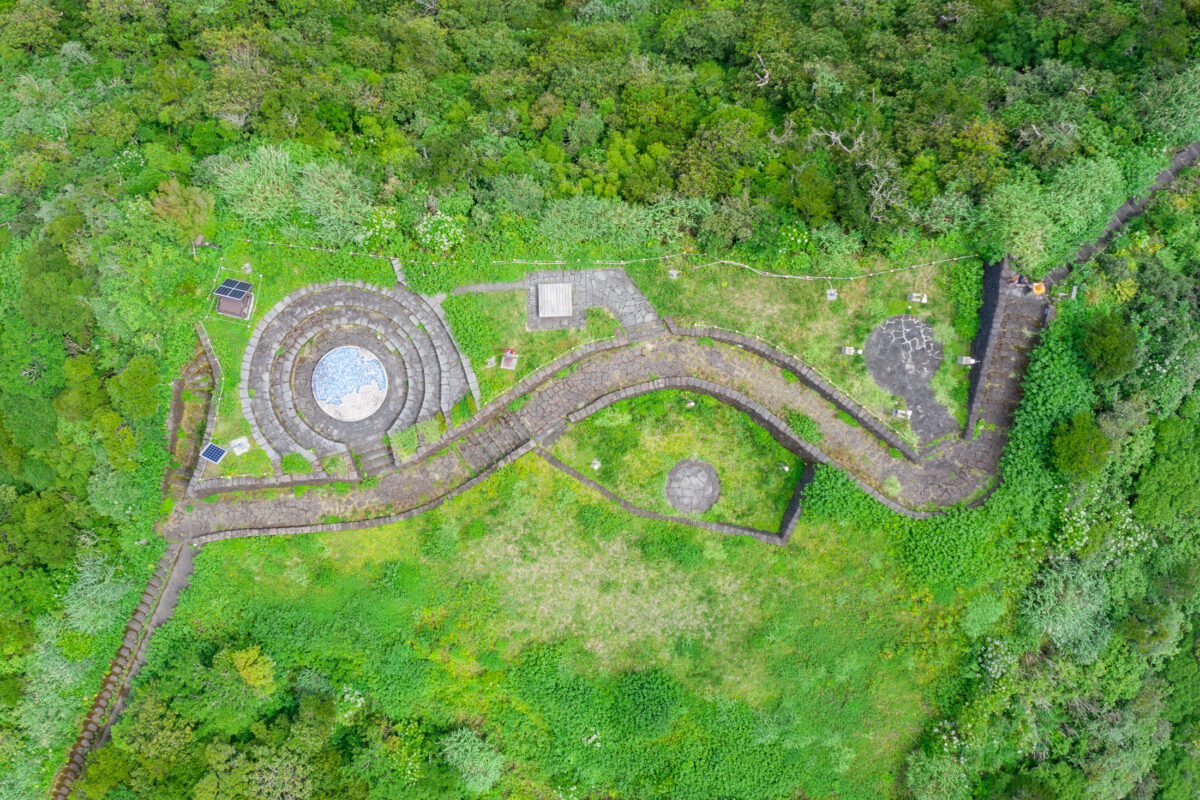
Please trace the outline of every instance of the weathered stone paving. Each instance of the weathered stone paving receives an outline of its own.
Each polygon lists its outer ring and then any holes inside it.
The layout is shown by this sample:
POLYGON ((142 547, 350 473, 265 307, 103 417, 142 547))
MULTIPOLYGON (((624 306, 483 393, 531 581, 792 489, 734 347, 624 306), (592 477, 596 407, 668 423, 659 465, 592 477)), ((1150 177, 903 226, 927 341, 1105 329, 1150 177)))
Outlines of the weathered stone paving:
POLYGON ((302 497, 242 497, 235 503, 196 504, 190 514, 177 509, 163 531, 174 538, 203 540, 225 531, 245 535, 270 529, 285 532, 291 526, 310 527, 333 515, 347 520, 383 517, 420 506, 464 483, 498 456, 505 458, 531 442, 548 442, 577 417, 574 412, 598 401, 674 386, 706 391, 738 407, 761 414, 771 427, 783 429, 794 451, 820 463, 841 463, 866 490, 895 508, 922 517, 925 509, 968 500, 981 491, 995 470, 1004 436, 999 431, 985 430, 976 440, 952 442, 921 462, 894 455, 867 428, 840 421, 836 407, 804 382, 787 381, 778 367, 742 349, 721 344, 705 344, 693 337, 664 335, 660 338, 589 351, 560 365, 572 367, 566 374, 543 376, 535 386, 517 388, 529 398, 516 413, 506 409, 514 394, 500 397, 472 423, 431 446, 429 454, 381 477, 376 486, 333 497, 311 492, 302 497), (789 408, 812 417, 826 434, 818 448, 789 434, 780 416, 789 408), (901 487, 892 497, 887 494, 889 484, 901 487))
POLYGON ((715 468, 708 462, 698 459, 684 459, 672 467, 667 476, 664 492, 669 503, 677 510, 684 513, 701 513, 711 508, 719 499, 721 491, 721 483, 715 468))
POLYGON ((943 358, 942 345, 934 340, 932 328, 928 322, 912 315, 890 317, 874 329, 864 344, 863 355, 869 374, 880 387, 893 394, 904 398, 911 415, 910 424, 922 444, 956 432, 959 426, 947 409, 936 399, 930 383, 943 358))
POLYGON ((624 330, 632 334, 644 331, 656 333, 662 330, 660 317, 644 295, 621 268, 541 271, 529 273, 525 280, 527 325, 530 330, 547 330, 584 327, 586 323, 586 310, 597 306, 610 311, 624 330), (538 317, 538 286, 546 283, 567 283, 573 286, 573 315, 566 317, 538 317))
POLYGON ((470 389, 465 366, 441 316, 420 296, 401 287, 385 290, 363 284, 334 283, 304 288, 288 296, 264 316, 253 333, 242 364, 242 404, 256 441, 274 461, 289 453, 298 453, 314 464, 321 458, 352 450, 361 457, 371 455, 363 470, 373 474, 396 465, 385 452, 384 436, 441 413, 449 417, 451 409, 470 389), (365 348, 380 359, 388 373, 388 395, 382 407, 366 419, 350 422, 333 418, 322 411, 311 394, 311 374, 317 362, 333 348, 351 344, 365 348))

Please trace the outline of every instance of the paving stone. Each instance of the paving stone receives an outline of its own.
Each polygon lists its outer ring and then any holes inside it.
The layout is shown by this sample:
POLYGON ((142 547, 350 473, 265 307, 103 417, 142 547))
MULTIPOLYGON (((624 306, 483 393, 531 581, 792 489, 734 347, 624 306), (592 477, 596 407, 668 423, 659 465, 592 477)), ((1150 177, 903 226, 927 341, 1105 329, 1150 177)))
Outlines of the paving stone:
POLYGON ((674 465, 668 474, 664 490, 668 502, 677 510, 684 513, 699 513, 709 510, 719 498, 721 490, 720 480, 714 467, 708 462, 697 459, 685 459, 674 465))

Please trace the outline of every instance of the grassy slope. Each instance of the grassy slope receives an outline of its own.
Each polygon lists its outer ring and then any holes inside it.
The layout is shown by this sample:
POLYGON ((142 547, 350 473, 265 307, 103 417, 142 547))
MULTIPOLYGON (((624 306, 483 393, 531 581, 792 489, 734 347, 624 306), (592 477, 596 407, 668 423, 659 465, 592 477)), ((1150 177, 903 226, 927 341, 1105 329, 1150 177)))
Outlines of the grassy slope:
POLYGON ((925 721, 924 689, 945 665, 954 644, 922 637, 939 628, 905 590, 883 531, 803 527, 786 548, 650 524, 622 513, 535 458, 527 457, 437 513, 405 523, 365 532, 234 541, 207 546, 197 558, 195 586, 184 595, 176 617, 155 641, 145 679, 154 677, 173 639, 230 637, 260 644, 286 671, 317 666, 335 681, 361 688, 392 717, 419 716, 436 725, 481 718, 512 763, 524 763, 504 779, 515 782, 518 772, 542 784, 571 761, 632 797, 683 796, 688 781, 709 781, 694 791, 749 796, 747 786, 797 787, 813 797, 874 798, 889 795, 900 761, 925 721), (613 750, 563 754, 561 747, 578 748, 569 704, 530 692, 520 668, 536 643, 557 643, 558 669, 598 686, 620 670, 660 666, 682 686, 682 709, 669 732, 650 741, 612 742, 613 750), (698 778, 691 766, 699 745, 722 768, 698 778), (663 769, 655 779, 634 777, 650 762, 663 769), (722 771, 735 768, 764 774, 741 780, 722 771))

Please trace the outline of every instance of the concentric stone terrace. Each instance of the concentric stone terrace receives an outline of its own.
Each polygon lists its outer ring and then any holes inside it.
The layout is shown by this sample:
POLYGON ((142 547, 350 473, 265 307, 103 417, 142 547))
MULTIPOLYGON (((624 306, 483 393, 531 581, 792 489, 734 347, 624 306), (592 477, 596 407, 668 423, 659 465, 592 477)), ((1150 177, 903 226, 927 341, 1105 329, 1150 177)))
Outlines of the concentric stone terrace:
POLYGON ((307 287, 291 294, 268 312, 255 329, 242 363, 242 404, 256 441, 274 462, 289 453, 298 453, 310 461, 351 450, 376 470, 395 465, 383 444, 385 436, 443 412, 449 419, 451 409, 469 390, 462 357, 437 309, 419 295, 398 287, 386 290, 361 283, 337 282, 307 287), (322 409, 313 393, 313 372, 323 357, 335 349, 350 346, 360 348, 379 361, 386 373, 386 396, 378 409, 361 419, 339 420, 322 409))

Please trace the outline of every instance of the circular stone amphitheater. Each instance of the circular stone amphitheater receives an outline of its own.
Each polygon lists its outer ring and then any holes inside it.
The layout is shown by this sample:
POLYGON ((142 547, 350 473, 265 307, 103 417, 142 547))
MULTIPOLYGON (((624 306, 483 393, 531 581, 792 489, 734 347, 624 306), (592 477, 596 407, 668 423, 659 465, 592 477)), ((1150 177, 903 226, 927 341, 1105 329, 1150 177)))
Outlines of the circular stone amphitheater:
POLYGON ((683 513, 699 513, 709 510, 719 499, 721 488, 720 481, 715 468, 709 462, 697 459, 684 459, 675 464, 669 472, 666 481, 665 492, 668 502, 677 510, 683 513))
POLYGON ((395 465, 385 453, 384 437, 445 411, 446 415, 469 390, 461 355, 437 309, 422 297, 401 287, 384 289, 359 282, 335 282, 298 289, 272 308, 255 328, 242 362, 242 404, 256 440, 274 462, 289 453, 299 453, 309 461, 352 450, 377 469, 395 465))

